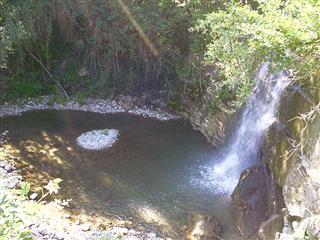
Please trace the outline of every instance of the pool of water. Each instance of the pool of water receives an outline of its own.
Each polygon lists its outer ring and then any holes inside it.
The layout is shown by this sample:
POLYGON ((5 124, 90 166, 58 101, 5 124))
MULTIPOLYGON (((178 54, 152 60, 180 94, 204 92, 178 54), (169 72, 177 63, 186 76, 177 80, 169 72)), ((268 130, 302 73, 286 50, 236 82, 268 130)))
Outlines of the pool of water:
POLYGON ((188 225, 193 215, 197 213, 202 213, 215 216, 223 225, 224 232, 223 239, 234 239, 235 227, 228 196, 216 194, 193 183, 195 178, 202 175, 197 172, 200 166, 205 164, 211 160, 215 150, 199 132, 194 131, 187 122, 179 120, 163 122, 127 114, 100 114, 76 111, 48 111, 31 112, 18 116, 0 119, 0 130, 7 130, 11 131, 9 143, 13 150, 18 152, 31 168, 22 172, 33 184, 37 185, 45 184, 45 176, 54 177, 59 177, 63 179, 60 194, 63 198, 71 198, 73 206, 89 213, 95 211, 101 214, 117 215, 126 218, 168 227, 179 236, 188 225), (103 128, 111 128, 119 130, 119 139, 111 148, 99 151, 85 150, 76 145, 76 138, 84 132, 103 128))

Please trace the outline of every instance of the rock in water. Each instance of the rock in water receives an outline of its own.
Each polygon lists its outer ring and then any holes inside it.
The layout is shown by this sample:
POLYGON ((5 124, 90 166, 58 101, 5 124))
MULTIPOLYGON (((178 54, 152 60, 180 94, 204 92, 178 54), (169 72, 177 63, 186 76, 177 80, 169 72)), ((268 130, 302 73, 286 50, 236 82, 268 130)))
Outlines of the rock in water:
POLYGON ((272 215, 281 213, 281 209, 285 207, 280 187, 276 183, 268 167, 263 164, 258 164, 242 172, 239 182, 232 195, 232 202, 236 210, 238 228, 245 238, 257 233, 260 226, 263 222, 269 219, 272 215))
POLYGON ((109 148, 118 140, 119 131, 115 129, 104 129, 102 130, 95 130, 84 133, 80 135, 77 139, 77 144, 83 148, 89 150, 99 150, 109 148))
POLYGON ((194 217, 194 223, 190 238, 193 240, 216 240, 221 239, 219 236, 221 232, 221 226, 219 222, 213 217, 204 215, 198 215, 194 217))

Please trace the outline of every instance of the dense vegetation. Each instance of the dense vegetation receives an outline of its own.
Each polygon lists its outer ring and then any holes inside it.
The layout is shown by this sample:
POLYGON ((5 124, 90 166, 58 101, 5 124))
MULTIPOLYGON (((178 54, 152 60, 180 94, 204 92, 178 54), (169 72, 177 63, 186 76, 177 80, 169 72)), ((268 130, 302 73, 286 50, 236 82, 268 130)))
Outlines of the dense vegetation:
POLYGON ((100 0, 78 1, 73 0, 65 1, 45 0, 41 1, 27 0, 22 1, 0 0, 0 81, 1 101, 19 97, 36 96, 61 92, 65 95, 91 95, 103 97, 124 93, 133 94, 163 90, 171 98, 173 107, 179 105, 181 100, 188 99, 199 104, 207 103, 213 111, 223 105, 230 107, 239 106, 252 91, 254 73, 262 61, 272 62, 275 70, 291 69, 302 84, 319 75, 320 39, 320 2, 316 0, 261 0, 245 2, 230 1, 188 0, 183 1, 171 0, 160 0, 110 1, 100 0))

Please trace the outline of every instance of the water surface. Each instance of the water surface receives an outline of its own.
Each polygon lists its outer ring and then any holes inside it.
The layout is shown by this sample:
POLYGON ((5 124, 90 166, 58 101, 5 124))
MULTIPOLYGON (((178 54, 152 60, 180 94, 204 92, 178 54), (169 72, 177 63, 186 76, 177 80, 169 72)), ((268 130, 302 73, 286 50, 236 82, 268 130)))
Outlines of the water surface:
POLYGON ((215 216, 223 225, 225 233, 225 239, 232 239, 234 229, 228 196, 215 194, 192 183, 197 176, 202 174, 197 172, 200 166, 210 162, 214 152, 214 148, 206 142, 205 138, 198 132, 194 131, 190 125, 182 120, 163 122, 126 114, 100 114, 76 111, 59 111, 48 110, 25 113, 21 116, 9 117, 0 120, 0 130, 7 130, 11 131, 9 143, 26 161, 33 171, 22 171, 33 184, 40 185, 45 183, 45 175, 52 178, 59 177, 63 179, 62 188, 60 192, 63 198, 71 198, 73 206, 84 212, 90 213, 94 211, 104 215, 112 214, 144 222, 153 222, 161 227, 168 226, 175 232, 179 232, 187 226, 195 213, 202 213, 215 216), (99 151, 85 150, 76 145, 76 138, 84 132, 103 128, 111 128, 119 130, 119 141, 109 149, 99 151))

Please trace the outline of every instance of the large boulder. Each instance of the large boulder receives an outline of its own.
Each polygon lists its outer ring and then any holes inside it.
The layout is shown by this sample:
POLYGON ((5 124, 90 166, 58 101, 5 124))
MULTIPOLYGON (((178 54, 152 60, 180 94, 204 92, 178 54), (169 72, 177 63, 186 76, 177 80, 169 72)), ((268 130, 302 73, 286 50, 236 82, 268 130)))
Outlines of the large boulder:
MULTIPOLYGON (((276 183, 267 165, 263 164, 258 164, 242 172, 239 182, 232 195, 232 202, 234 206, 236 214, 238 227, 244 238, 247 238, 257 233, 261 224, 275 214, 281 214, 281 209, 285 207, 282 196, 281 189, 276 183)), ((267 228, 272 229, 272 226, 267 228)))

